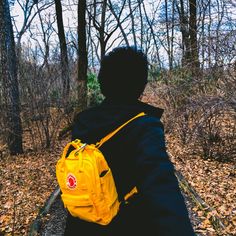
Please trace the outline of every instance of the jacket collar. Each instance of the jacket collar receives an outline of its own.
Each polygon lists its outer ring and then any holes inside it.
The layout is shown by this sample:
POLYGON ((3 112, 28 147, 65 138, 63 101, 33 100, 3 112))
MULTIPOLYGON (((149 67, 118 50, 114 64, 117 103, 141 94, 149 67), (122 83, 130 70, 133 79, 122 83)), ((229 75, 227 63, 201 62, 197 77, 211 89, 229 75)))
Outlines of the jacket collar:
POLYGON ((117 107, 122 107, 127 109, 130 110, 131 113, 140 112, 144 112, 149 115, 152 116, 158 117, 159 119, 163 115, 164 109, 156 107, 153 106, 146 103, 144 103, 138 100, 128 100, 130 101, 116 100, 106 99, 102 102, 101 106, 104 107, 110 107, 114 108, 117 107))

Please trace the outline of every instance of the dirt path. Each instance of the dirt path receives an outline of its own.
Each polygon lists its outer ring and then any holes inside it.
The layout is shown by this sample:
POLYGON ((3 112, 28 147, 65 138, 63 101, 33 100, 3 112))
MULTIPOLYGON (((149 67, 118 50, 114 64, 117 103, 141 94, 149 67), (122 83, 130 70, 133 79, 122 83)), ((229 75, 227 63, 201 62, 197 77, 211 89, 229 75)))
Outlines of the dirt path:
MULTIPOLYGON (((41 236, 63 236, 64 232, 65 224, 66 223, 67 211, 65 210, 62 202, 59 195, 54 202, 51 207, 47 215, 46 219, 41 219, 42 221, 42 225, 39 231, 38 235, 41 236)), ((197 213, 192 210, 195 206, 196 207, 194 203, 191 199, 187 194, 183 192, 183 194, 189 214, 190 219, 194 229, 197 229, 200 224, 201 224, 202 220, 198 217, 197 213)), ((208 234, 204 234, 203 232, 199 232, 199 230, 196 230, 196 234, 197 236, 210 235, 208 234)))

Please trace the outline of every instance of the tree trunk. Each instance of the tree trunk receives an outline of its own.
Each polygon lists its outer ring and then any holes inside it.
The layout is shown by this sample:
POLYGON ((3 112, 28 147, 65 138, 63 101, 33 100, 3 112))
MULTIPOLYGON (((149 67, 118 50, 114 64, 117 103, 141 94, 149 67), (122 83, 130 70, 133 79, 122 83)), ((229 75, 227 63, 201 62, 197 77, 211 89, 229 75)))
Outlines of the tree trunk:
POLYGON ((2 84, 3 91, 2 92, 3 101, 3 106, 4 124, 6 128, 5 136, 9 150, 11 155, 19 154, 23 152, 22 143, 22 130, 20 114, 20 105, 19 90, 17 76, 17 62, 16 57, 14 37, 11 19, 9 7, 9 4, 7 0, 2 0, 0 3, 0 58, 1 62, 0 73, 0 80, 2 84))
POLYGON ((86 0, 79 0, 78 5, 78 95, 79 109, 82 110, 86 108, 87 106, 87 73, 88 61, 87 57, 86 40, 86 17, 85 19, 86 13, 86 0))
POLYGON ((61 65, 61 69, 63 85, 63 97, 65 101, 67 101, 69 96, 70 87, 69 68, 68 57, 66 41, 64 29, 63 19, 62 14, 62 10, 61 1, 59 0, 55 0, 56 14, 57 20, 58 34, 60 45, 60 49, 61 65))
POLYGON ((191 66, 194 70, 195 73, 198 73, 200 66, 198 52, 197 34, 197 21, 196 23, 197 17, 196 19, 197 11, 196 0, 191 0, 189 1, 190 5, 190 14, 189 25, 190 43, 191 50, 192 66, 191 66))
POLYGON ((176 1, 176 6, 178 11, 180 22, 180 29, 182 37, 182 66, 185 67, 189 66, 189 62, 191 58, 190 46, 189 33, 189 25, 187 15, 187 13, 184 7, 184 1, 182 0, 180 0, 180 7, 176 1))
POLYGON ((169 22, 168 11, 168 4, 167 0, 165 0, 165 18, 166 26, 167 42, 167 51, 168 55, 169 67, 171 71, 173 68, 173 61, 171 53, 172 52, 171 47, 171 42, 172 38, 170 38, 169 22))
POLYGON ((131 26, 132 32, 134 45, 132 45, 136 48, 137 48, 137 44, 136 33, 136 29, 135 25, 134 14, 132 10, 131 0, 128 0, 129 9, 130 13, 131 23, 132 28, 131 26))
POLYGON ((107 42, 105 38, 105 29, 106 17, 107 1, 108 0, 104 0, 102 4, 104 5, 102 5, 101 22, 101 26, 99 32, 100 45, 101 49, 101 53, 100 57, 101 59, 105 56, 106 50, 106 46, 107 42))
POLYGON ((139 8, 140 24, 140 47, 142 51, 143 49, 143 35, 144 37, 143 33, 144 35, 144 30, 143 17, 141 5, 141 0, 137 1, 139 2, 138 8, 139 8))

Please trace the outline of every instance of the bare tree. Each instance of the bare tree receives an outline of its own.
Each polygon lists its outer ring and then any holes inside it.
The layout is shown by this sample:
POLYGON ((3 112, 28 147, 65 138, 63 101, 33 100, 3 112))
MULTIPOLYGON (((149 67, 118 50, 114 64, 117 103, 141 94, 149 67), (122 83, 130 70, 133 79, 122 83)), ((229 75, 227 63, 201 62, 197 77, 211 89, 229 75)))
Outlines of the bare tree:
POLYGON ((126 1, 127 0, 123 1, 122 6, 121 6, 119 11, 117 15, 117 10, 116 12, 115 8, 114 4, 112 4, 111 0, 108 0, 109 4, 109 8, 113 15, 117 23, 117 26, 120 30, 126 45, 129 46, 129 43, 127 35, 122 24, 127 20, 127 18, 129 15, 125 17, 125 18, 121 20, 121 17, 124 9, 125 7, 126 1))
POLYGON ((144 34, 143 36, 144 32, 144 29, 143 16, 141 5, 141 0, 139 0, 139 6, 138 4, 139 12, 140 26, 140 48, 143 49, 143 42, 144 34))
POLYGON ((86 40, 86 0, 79 0, 78 5, 78 96, 79 108, 84 110, 87 106, 87 73, 88 61, 87 57, 86 40))
MULTIPOLYGON (((53 93, 60 94, 61 84, 59 85, 58 77, 60 77, 59 72, 61 68, 58 66, 56 71, 55 68, 59 59, 51 57, 53 46, 50 41, 52 41, 52 37, 55 32, 53 25, 55 24, 55 14, 39 12, 38 16, 39 18, 39 24, 37 24, 37 32, 32 32, 29 26, 29 30, 31 34, 31 39, 35 40, 36 49, 31 52, 35 58, 40 58, 39 60, 26 62, 22 65, 22 69, 21 79, 22 85, 27 86, 26 95, 32 100, 30 104, 26 101, 25 111, 26 115, 24 116, 25 122, 30 128, 33 124, 37 132, 37 137, 43 146, 47 148, 54 142, 53 138, 57 129, 59 122, 54 126, 51 113, 52 108, 51 105, 53 93), (27 115, 31 115, 31 122, 27 121, 27 115), (32 69, 32 73, 26 73, 32 69), (55 127, 52 130, 51 127, 55 127)), ((33 130, 32 135, 35 134, 33 130)))
MULTIPOLYGON (((156 11, 158 8, 158 6, 155 10, 152 18, 150 18, 147 12, 146 7, 144 3, 145 2, 142 2, 142 6, 144 11, 145 19, 147 23, 148 28, 149 27, 151 35, 153 42, 153 47, 155 48, 155 52, 157 60, 158 66, 161 67, 161 61, 159 53, 160 46, 157 39, 157 36, 155 32, 154 22, 155 22, 156 11)), ((146 54, 148 54, 147 48, 146 50, 146 54)))
POLYGON ((192 62, 192 67, 195 71, 193 72, 198 73, 199 70, 198 70, 200 66, 198 52, 197 31, 197 1, 195 0, 189 0, 189 10, 190 14, 189 21, 189 29, 190 43, 192 62))
POLYGON ((18 58, 19 56, 20 58, 21 42, 23 36, 27 31, 38 14, 39 12, 46 11, 50 6, 51 8, 52 4, 51 2, 47 2, 43 4, 40 5, 40 7, 38 7, 38 2, 40 1, 36 0, 32 1, 33 0, 17 0, 17 2, 19 6, 22 11, 23 12, 22 17, 23 20, 21 25, 19 27, 19 21, 17 25, 15 21, 15 17, 13 17, 13 22, 15 27, 16 33, 16 37, 17 39, 16 44, 18 58), (37 4, 37 8, 35 7, 37 4))
POLYGON ((12 25, 10 12, 9 8, 9 4, 7 0, 0 1, 0 38, 1 36, 0 44, 0 56, 1 61, 0 78, 0 83, 2 83, 3 90, 2 93, 3 102, 2 106, 2 113, 4 110, 4 118, 6 133, 5 133, 8 146, 11 155, 22 153, 23 152, 22 141, 22 130, 20 114, 20 103, 18 83, 17 76, 17 64, 15 48, 15 44, 12 25))
POLYGON ((169 7, 168 2, 169 1, 165 0, 165 19, 166 27, 167 45, 167 50, 169 65, 170 71, 173 67, 173 34, 174 22, 173 24, 174 14, 173 12, 174 8, 173 2, 172 0, 171 11, 172 9, 171 21, 169 18, 169 13, 168 11, 169 7))
POLYGON ((131 27, 133 38, 134 46, 137 47, 136 31, 136 26, 134 18, 134 16, 132 8, 132 4, 131 0, 128 0, 129 9, 130 13, 131 23, 131 27))
MULTIPOLYGON (((201 47, 199 47, 199 56, 200 56, 202 61, 201 66, 202 71, 204 67, 206 63, 205 64, 206 60, 205 57, 207 53, 205 52, 207 48, 206 41, 206 25, 207 9, 210 3, 210 0, 207 1, 201 0, 199 4, 199 17, 198 15, 200 29, 199 36, 199 45, 201 45, 201 47)), ((210 20, 209 22, 211 22, 210 20)))
MULTIPOLYGON (((93 20, 91 20, 96 31, 96 36, 99 42, 100 53, 99 60, 105 55, 106 51, 114 45, 114 43, 119 44, 119 41, 122 42, 124 41, 126 45, 130 45, 128 36, 132 31, 134 36, 136 31, 135 26, 136 23, 134 17, 134 13, 138 8, 143 1, 141 0, 137 3, 132 3, 129 0, 128 6, 126 0, 120 2, 116 2, 109 0, 105 0, 101 1, 93 0, 92 5, 93 6, 92 10, 88 10, 89 17, 93 20), (130 19, 132 19, 133 25, 128 33, 127 33, 125 29, 128 28, 130 19), (126 6, 130 8, 126 10, 126 6), (116 32, 117 34, 114 38, 115 33, 116 32), (120 34, 118 31, 119 28, 120 34)), ((92 41, 94 45, 94 40, 92 40, 92 41)), ((137 47, 137 43, 134 43, 137 47)), ((135 39, 136 41, 136 35, 135 39)))
POLYGON ((176 1, 176 6, 178 11, 179 17, 180 29, 182 36, 182 55, 183 53, 182 60, 182 66, 188 66, 188 64, 191 59, 190 45, 189 34, 189 29, 188 14, 187 7, 183 0, 179 0, 179 2, 176 1))
MULTIPOLYGON (((199 63, 198 51, 197 34, 197 9, 196 0, 188 0, 187 2, 182 0, 176 1, 176 6, 179 16, 180 29, 182 36, 182 50, 183 56, 182 61, 182 65, 192 69, 193 68, 198 69, 200 64, 199 63)), ((193 72, 196 70, 192 70, 193 72)))
POLYGON ((66 102, 69 96, 70 86, 69 67, 67 49, 66 39, 65 36, 63 20, 62 11, 61 1, 59 0, 55 0, 56 15, 57 21, 58 34, 60 45, 60 55, 62 76, 63 86, 63 98, 66 102))

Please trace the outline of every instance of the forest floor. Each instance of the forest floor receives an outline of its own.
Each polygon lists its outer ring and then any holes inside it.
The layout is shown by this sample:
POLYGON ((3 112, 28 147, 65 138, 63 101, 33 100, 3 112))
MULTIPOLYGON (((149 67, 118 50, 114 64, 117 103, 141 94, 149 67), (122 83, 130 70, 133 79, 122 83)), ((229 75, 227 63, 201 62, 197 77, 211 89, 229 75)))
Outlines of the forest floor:
POLYGON ((168 149, 172 155, 171 154, 171 159, 176 169, 184 176, 188 183, 197 193, 204 202, 205 202, 209 209, 204 209, 197 205, 192 208, 192 211, 196 213, 201 220, 200 224, 195 227, 195 232, 201 232, 205 235, 236 235, 236 167, 235 163, 223 163, 209 159, 205 160, 199 156, 189 155, 189 150, 185 150, 181 145, 178 145, 173 137, 167 136, 167 141, 168 149), (214 222, 214 218, 218 218, 223 223, 224 227, 218 227, 214 222))
POLYGON ((20 235, 28 235, 29 227, 38 214, 40 209, 44 204, 47 199, 56 187, 57 185, 55 173, 55 165, 60 156, 63 146, 66 142, 66 140, 55 143, 54 149, 46 150, 41 150, 36 152, 30 151, 21 155, 13 156, 3 156, 0 160, 1 169, 0 170, 0 236, 20 235))
MULTIPOLYGON (((4 153, 0 159, 0 236, 6 236, 15 235, 19 236, 28 235, 29 228, 47 199, 55 189, 57 185, 55 173, 55 165, 61 154, 62 150, 68 139, 61 141, 57 141, 53 148, 36 151, 27 150, 24 154, 16 156, 10 156, 4 153)), ((192 188, 194 188, 201 198, 211 207, 211 211, 206 211, 197 205, 188 201, 188 208, 191 213, 191 217, 197 217, 201 221, 192 219, 194 222, 193 226, 196 233, 209 236, 220 235, 236 235, 236 170, 235 163, 222 163, 210 160, 204 160, 198 156, 188 155, 189 152, 179 145, 175 138, 168 135, 166 137, 168 150, 171 154, 171 160, 176 168, 186 179, 192 188), (215 226, 212 222, 213 217, 219 217, 223 223, 225 228, 215 226)), ((27 141, 23 145, 27 145, 27 141)))
MULTIPOLYGON (((40 209, 57 185, 55 174, 55 164, 59 157, 66 140, 59 141, 55 144, 54 149, 35 152, 29 152, 22 155, 14 156, 3 156, 0 160, 1 169, 0 174, 1 181, 0 182, 0 235, 27 235, 30 225, 36 217, 40 209)), ((204 235, 236 235, 236 180, 235 165, 232 163, 223 163, 207 160, 203 160, 199 157, 186 157, 183 149, 178 149, 178 146, 171 137, 167 137, 168 148, 172 155, 172 160, 176 169, 180 171, 190 184, 207 204, 215 210, 207 214, 204 210, 193 204, 189 203, 189 210, 193 212, 191 217, 197 216, 201 221, 194 224, 195 232, 204 235), (220 231, 215 229, 210 220, 211 216, 218 216, 222 221, 226 228, 220 231)))

